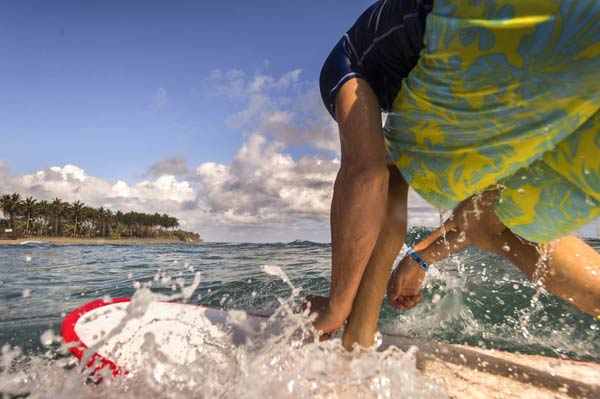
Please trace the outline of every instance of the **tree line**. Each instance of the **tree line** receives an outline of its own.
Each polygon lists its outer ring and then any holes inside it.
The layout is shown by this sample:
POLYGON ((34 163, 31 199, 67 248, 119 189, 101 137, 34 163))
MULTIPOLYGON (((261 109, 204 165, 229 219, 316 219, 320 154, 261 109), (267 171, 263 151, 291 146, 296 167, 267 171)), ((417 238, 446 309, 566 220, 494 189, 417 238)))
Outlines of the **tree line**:
POLYGON ((113 211, 105 207, 95 208, 78 201, 71 203, 55 198, 51 201, 37 200, 32 197, 23 198, 19 193, 5 194, 0 197, 0 208, 4 215, 5 220, 0 220, 0 226, 3 233, 7 228, 12 230, 13 235, 94 238, 178 238, 183 241, 200 241, 200 236, 196 233, 188 232, 178 229, 179 225, 178 219, 167 214, 132 212, 113 211))

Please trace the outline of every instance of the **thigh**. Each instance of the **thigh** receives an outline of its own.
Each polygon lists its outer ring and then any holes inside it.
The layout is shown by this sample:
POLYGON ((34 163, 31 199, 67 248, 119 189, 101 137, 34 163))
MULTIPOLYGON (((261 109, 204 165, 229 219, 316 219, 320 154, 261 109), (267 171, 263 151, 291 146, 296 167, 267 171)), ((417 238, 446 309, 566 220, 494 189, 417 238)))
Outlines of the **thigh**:
POLYGON ((383 136, 380 106, 375 94, 367 82, 357 77, 344 83, 336 98, 336 114, 339 126, 342 158, 342 165, 357 170, 368 170, 373 167, 384 168, 387 155, 383 136))

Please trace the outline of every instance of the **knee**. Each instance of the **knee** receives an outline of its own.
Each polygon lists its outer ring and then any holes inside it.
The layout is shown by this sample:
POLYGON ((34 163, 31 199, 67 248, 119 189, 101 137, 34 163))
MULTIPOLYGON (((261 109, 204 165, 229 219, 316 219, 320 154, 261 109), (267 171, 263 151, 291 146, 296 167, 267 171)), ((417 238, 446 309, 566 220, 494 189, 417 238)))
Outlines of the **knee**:
POLYGON ((359 187, 369 190, 387 186, 389 177, 389 171, 385 164, 376 162, 366 162, 362 163, 358 162, 342 162, 339 174, 347 178, 348 180, 354 182, 359 187))

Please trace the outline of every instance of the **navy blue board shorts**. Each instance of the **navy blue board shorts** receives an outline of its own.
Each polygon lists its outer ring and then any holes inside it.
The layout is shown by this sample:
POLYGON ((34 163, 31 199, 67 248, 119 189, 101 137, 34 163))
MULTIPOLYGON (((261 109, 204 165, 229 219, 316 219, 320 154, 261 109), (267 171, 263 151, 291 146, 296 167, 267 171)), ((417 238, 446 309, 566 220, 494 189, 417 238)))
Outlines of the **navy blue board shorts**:
POLYGON ((383 111, 389 111, 402 85, 402 81, 416 65, 423 46, 426 16, 432 10, 433 0, 383 0, 377 2, 368 8, 336 45, 328 57, 322 69, 320 77, 320 88, 323 101, 330 114, 335 118, 335 98, 339 90, 346 81, 353 78, 360 78, 366 81, 374 91, 383 111))

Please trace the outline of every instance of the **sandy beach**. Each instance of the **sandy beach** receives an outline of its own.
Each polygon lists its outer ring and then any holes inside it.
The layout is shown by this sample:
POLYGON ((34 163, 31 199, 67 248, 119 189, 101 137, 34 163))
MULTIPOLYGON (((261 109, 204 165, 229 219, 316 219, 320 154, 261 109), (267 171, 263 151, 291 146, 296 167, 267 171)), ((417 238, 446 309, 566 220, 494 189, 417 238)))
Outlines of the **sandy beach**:
POLYGON ((7 244, 18 245, 29 242, 56 244, 70 244, 93 245, 101 245, 136 244, 180 244, 187 243, 176 238, 123 238, 117 239, 105 238, 85 238, 63 237, 27 237, 13 240, 0 240, 0 245, 7 244))

